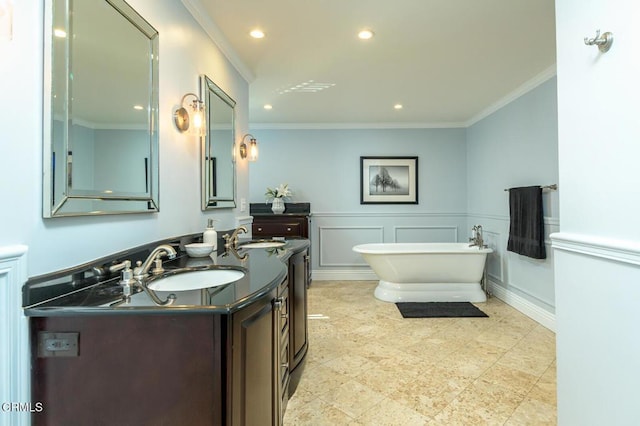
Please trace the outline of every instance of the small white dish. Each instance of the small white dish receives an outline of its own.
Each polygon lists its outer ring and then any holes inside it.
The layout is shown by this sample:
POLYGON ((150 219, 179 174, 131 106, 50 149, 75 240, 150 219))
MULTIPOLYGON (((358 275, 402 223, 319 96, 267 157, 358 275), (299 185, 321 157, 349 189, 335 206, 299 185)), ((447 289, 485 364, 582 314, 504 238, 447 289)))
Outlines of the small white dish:
POLYGON ((213 250, 213 244, 209 243, 191 243, 185 245, 186 253, 191 257, 205 257, 210 255, 213 250))

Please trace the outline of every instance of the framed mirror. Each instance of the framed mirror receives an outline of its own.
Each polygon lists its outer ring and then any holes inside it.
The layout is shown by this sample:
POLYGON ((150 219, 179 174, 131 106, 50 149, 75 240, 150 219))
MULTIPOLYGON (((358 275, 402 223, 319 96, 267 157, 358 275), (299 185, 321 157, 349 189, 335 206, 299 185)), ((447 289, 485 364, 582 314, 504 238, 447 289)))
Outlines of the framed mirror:
POLYGON ((43 161, 43 216, 47 218, 68 216, 159 212, 158 143, 158 32, 123 0, 45 0, 44 122, 43 161))
POLYGON ((203 75, 200 80, 201 99, 205 102, 207 135, 202 139, 202 163, 201 167, 202 173, 202 210, 221 208, 232 208, 236 206, 235 201, 236 186, 235 171, 235 159, 234 155, 235 145, 234 121, 235 115, 235 101, 230 97, 207 76, 203 75))

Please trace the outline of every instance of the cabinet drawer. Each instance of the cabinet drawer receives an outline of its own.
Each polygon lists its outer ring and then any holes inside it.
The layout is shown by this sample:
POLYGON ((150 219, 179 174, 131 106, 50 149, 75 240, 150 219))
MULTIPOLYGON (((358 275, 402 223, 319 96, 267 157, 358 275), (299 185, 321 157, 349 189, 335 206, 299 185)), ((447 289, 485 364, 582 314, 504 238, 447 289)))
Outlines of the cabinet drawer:
POLYGON ((301 227, 299 223, 254 223, 252 227, 252 234, 256 236, 301 236, 301 227))

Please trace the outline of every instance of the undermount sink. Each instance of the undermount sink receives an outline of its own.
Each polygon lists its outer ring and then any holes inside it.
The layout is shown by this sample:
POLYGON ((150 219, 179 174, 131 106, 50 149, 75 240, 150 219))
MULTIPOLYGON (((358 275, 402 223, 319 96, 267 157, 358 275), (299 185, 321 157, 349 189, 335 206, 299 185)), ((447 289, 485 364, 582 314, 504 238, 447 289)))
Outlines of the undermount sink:
POLYGON ((245 243, 241 243, 238 248, 275 248, 284 246, 287 242, 276 240, 258 240, 254 241, 250 241, 245 243))
POLYGON ((196 270, 178 273, 155 279, 148 284, 148 288, 155 291, 181 291, 194 290, 215 287, 227 284, 238 280, 244 277, 245 273, 241 270, 233 269, 208 269, 204 270, 196 270))

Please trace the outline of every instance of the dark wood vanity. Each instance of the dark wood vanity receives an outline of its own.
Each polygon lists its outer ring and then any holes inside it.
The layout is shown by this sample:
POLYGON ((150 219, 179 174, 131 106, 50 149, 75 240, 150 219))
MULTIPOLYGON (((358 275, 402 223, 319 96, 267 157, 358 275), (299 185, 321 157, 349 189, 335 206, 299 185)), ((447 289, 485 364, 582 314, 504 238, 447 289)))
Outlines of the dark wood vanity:
POLYGON ((291 249, 274 252, 252 249, 245 261, 218 255, 217 263, 230 262, 244 265, 248 270, 246 278, 221 290, 201 290, 202 305, 162 307, 140 304, 109 306, 114 282, 94 285, 87 288, 87 294, 64 295, 42 303, 26 307, 25 312, 30 318, 32 353, 32 399, 43 403, 44 411, 32 414, 33 425, 88 424, 151 425, 280 425, 289 399, 300 379, 308 346, 306 293, 309 262, 307 240, 295 240, 286 245, 291 249))
POLYGON ((309 238, 310 203, 285 203, 285 210, 283 214, 274 214, 271 210, 271 204, 250 203, 250 213, 253 217, 252 234, 254 238, 293 237, 309 238))

